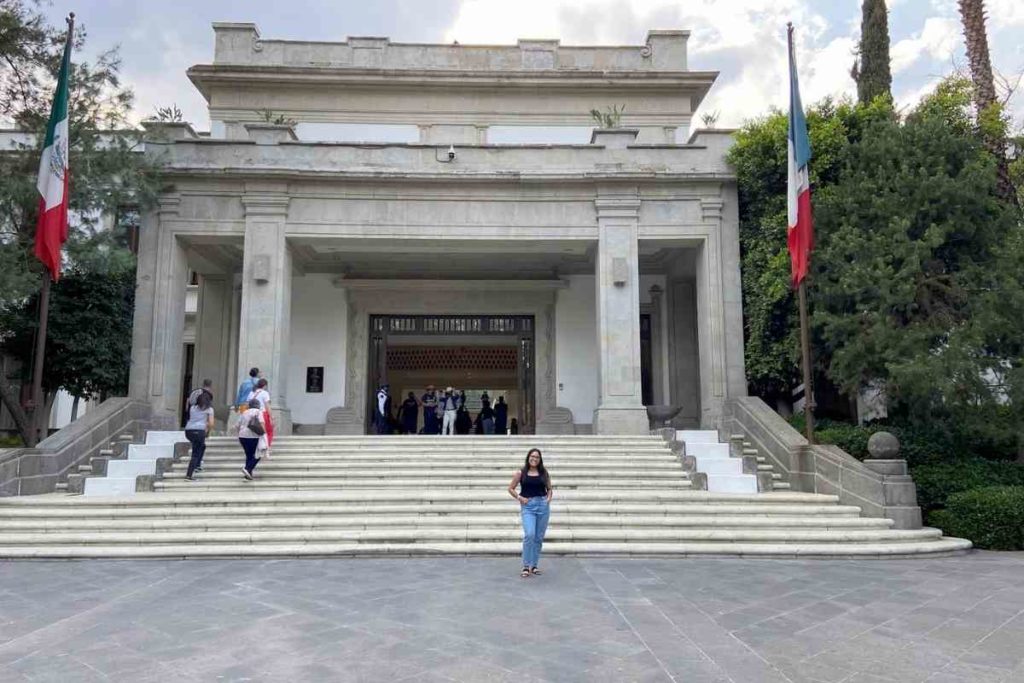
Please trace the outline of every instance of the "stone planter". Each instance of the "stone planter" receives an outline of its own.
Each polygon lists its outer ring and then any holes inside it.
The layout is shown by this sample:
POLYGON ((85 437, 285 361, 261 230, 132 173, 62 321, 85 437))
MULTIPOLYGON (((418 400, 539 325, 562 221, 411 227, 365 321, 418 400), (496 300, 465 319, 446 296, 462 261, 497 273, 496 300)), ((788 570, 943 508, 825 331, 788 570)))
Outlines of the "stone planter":
POLYGON ((646 407, 647 414, 650 421, 652 429, 666 428, 670 428, 669 422, 682 410, 682 405, 652 405, 646 407))
POLYGON ((608 149, 624 149, 635 142, 639 133, 639 129, 635 128, 596 128, 592 131, 590 144, 601 145, 608 149))

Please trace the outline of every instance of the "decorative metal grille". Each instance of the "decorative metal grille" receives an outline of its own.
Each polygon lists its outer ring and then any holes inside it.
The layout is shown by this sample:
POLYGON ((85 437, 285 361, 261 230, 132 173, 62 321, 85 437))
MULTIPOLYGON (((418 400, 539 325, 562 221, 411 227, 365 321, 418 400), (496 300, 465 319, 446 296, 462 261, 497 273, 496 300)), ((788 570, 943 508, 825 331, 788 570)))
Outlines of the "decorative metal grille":
POLYGON ((516 371, 518 350, 515 346, 501 347, 479 347, 391 347, 387 348, 387 369, 392 370, 481 370, 516 371))
POLYGON ((502 334, 506 335, 531 333, 533 329, 533 320, 530 316, 450 315, 415 315, 413 316, 373 316, 372 330, 377 331, 386 331, 390 335, 415 335, 419 334, 448 335, 470 334, 474 335, 487 334, 502 334))

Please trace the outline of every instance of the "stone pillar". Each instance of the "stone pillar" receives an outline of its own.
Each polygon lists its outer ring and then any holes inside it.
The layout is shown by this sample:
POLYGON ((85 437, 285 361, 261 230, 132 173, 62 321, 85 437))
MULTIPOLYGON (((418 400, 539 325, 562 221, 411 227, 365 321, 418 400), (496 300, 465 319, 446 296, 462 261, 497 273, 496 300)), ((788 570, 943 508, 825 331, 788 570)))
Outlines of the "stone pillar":
POLYGON ((248 188, 242 199, 246 214, 243 264, 238 361, 239 373, 258 366, 268 380, 276 434, 291 434, 291 419, 286 397, 288 345, 289 341, 292 273, 292 260, 285 237, 289 198, 283 186, 254 192, 248 188))
POLYGON ((201 275, 196 320, 196 338, 194 368, 194 386, 199 387, 204 379, 212 379, 214 386, 214 404, 219 419, 224 419, 221 415, 222 409, 234 402, 236 388, 234 379, 229 373, 231 350, 230 340, 231 334, 233 288, 232 275, 201 275))
POLYGON ((663 352, 664 336, 662 332, 662 310, 664 289, 655 283, 649 290, 650 299, 651 325, 652 393, 652 400, 655 405, 669 404, 668 388, 664 385, 663 352))
POLYGON ((187 271, 185 252, 169 225, 177 217, 180 197, 174 194, 161 196, 157 211, 148 215, 143 222, 138 261, 130 385, 130 396, 149 402, 152 407, 152 422, 155 428, 174 429, 180 427, 180 415, 182 386, 183 336, 187 271))
POLYGON ((698 253, 697 275, 698 344, 700 359, 701 395, 701 427, 707 429, 716 428, 726 397, 746 395, 743 341, 742 311, 738 235, 738 218, 735 190, 726 188, 722 197, 710 197, 701 200, 702 221, 713 226, 698 253))
POLYGON ((596 203, 599 235, 596 268, 599 398, 593 421, 595 434, 648 434, 648 420, 642 403, 639 322, 638 218, 640 201, 635 188, 625 192, 617 188, 611 191, 600 191, 596 203))
POLYGON ((701 382, 699 364, 695 286, 691 280, 673 279, 668 284, 669 328, 669 342, 670 392, 672 403, 682 405, 682 410, 671 423, 678 428, 695 429, 700 427, 700 412, 701 382))

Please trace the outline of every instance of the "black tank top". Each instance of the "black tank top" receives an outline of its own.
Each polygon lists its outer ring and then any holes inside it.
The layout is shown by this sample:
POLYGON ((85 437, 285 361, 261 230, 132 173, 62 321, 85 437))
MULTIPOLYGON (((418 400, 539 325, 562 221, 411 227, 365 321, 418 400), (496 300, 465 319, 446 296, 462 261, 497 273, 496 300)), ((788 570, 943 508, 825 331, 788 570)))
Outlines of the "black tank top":
POLYGON ((520 480, 520 495, 527 498, 537 497, 546 495, 546 489, 543 476, 539 475, 532 476, 525 472, 520 480))

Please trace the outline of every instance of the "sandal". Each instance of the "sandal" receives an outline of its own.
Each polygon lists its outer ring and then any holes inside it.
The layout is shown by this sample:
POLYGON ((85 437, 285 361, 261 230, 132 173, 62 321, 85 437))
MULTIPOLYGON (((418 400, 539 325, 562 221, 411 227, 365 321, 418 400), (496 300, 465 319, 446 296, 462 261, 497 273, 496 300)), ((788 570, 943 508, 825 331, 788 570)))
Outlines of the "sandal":
POLYGON ((522 577, 520 578, 529 578, 531 575, 531 571, 528 567, 524 567, 521 572, 520 576, 522 577))
POLYGON ((541 575, 543 572, 535 566, 530 569, 531 574, 534 575, 541 575))

